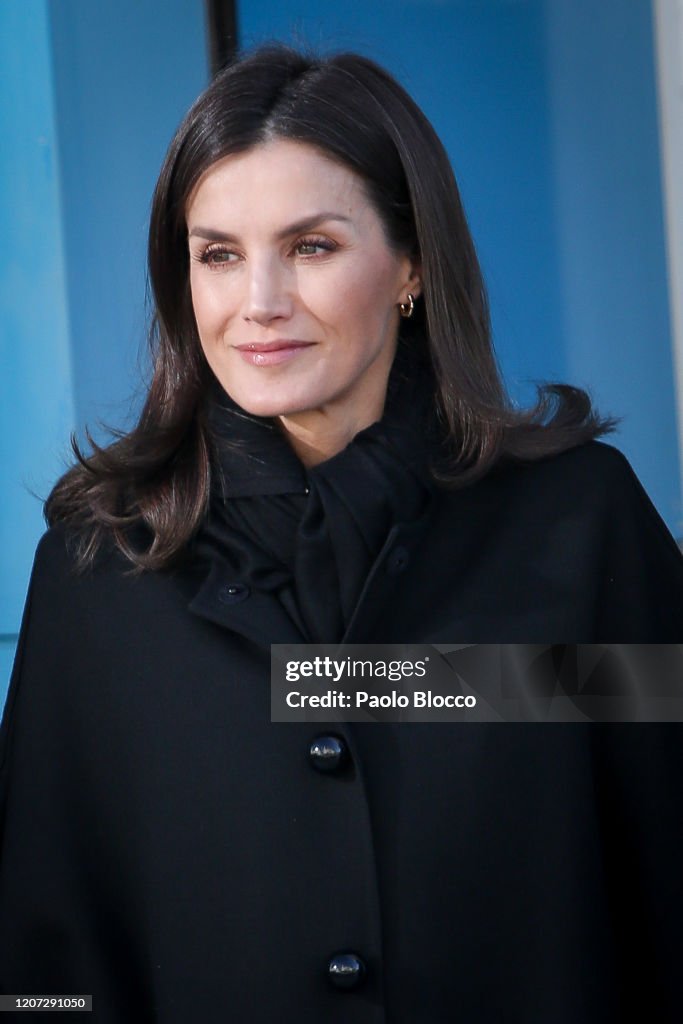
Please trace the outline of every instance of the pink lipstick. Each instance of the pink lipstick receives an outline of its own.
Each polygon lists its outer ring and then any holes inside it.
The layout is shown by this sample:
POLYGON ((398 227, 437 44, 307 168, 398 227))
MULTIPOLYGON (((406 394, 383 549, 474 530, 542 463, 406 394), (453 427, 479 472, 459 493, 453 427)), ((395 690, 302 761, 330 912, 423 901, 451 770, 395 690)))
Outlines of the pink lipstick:
POLYGON ((269 366, 281 364, 293 358, 306 348, 312 347, 313 343, 282 339, 274 341, 261 343, 248 343, 243 345, 235 346, 240 355, 246 362, 256 366, 269 366))

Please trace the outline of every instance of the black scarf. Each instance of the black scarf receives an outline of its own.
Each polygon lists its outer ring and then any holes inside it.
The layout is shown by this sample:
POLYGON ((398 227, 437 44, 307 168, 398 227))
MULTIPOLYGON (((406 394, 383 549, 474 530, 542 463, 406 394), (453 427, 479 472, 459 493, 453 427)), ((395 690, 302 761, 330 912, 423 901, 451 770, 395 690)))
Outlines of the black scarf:
POLYGON ((424 511, 435 489, 428 467, 436 436, 432 376, 426 355, 402 341, 391 369, 383 419, 358 433, 342 452, 307 470, 292 449, 277 420, 248 415, 216 384, 210 401, 209 416, 216 452, 210 510, 200 536, 201 548, 229 563, 237 578, 253 588, 275 592, 308 642, 341 642, 370 569, 393 525, 412 521, 424 511))

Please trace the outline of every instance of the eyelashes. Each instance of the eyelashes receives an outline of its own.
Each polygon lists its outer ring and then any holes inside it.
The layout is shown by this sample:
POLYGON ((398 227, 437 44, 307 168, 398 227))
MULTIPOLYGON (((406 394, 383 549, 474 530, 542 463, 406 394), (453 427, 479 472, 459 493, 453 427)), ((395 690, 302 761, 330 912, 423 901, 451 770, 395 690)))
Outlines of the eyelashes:
POLYGON ((206 248, 194 257, 200 263, 208 265, 212 267, 224 266, 236 260, 229 258, 236 255, 230 250, 215 246, 211 246, 206 248))
MULTIPOLYGON (((333 252, 338 248, 337 244, 330 239, 323 236, 312 235, 303 237, 297 240, 288 252, 290 256, 306 261, 313 261, 333 252)), ((214 270, 221 269, 240 262, 240 254, 223 243, 211 243, 193 257, 198 262, 205 265, 214 270)))
MULTIPOLYGON (((333 252, 337 247, 336 243, 327 238, 319 236, 310 236, 298 240, 293 248, 295 253, 301 249, 319 249, 325 252, 333 252)), ((302 253, 298 252, 297 254, 305 258, 315 255, 310 253, 302 253)))

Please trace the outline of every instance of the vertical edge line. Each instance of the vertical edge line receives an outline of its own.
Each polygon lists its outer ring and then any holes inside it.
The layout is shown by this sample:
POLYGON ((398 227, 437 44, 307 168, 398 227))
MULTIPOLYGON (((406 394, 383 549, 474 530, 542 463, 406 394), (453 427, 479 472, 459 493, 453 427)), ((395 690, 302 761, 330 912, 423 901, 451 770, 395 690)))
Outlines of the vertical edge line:
POLYGON ((676 532, 680 538, 683 533, 683 128, 683 73, 683 0, 653 0, 652 9, 654 25, 655 55, 657 86, 664 222, 667 254, 667 278, 671 319, 671 337, 679 463, 679 513, 676 532))
POLYGON ((239 49, 237 7, 237 0, 205 0, 205 19, 211 79, 235 58, 239 49))

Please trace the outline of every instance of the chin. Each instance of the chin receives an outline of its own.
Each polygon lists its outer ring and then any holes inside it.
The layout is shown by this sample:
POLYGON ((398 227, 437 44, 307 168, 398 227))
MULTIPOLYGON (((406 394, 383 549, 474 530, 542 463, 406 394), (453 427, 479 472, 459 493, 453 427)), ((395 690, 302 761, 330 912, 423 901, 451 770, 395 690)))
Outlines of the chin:
POLYGON ((254 416, 269 418, 292 415, 308 411, 316 407, 316 403, 310 399, 302 398, 298 400, 291 396, 279 396, 271 391, 261 394, 257 394, 252 391, 226 388, 226 390, 237 404, 246 412, 254 416))

